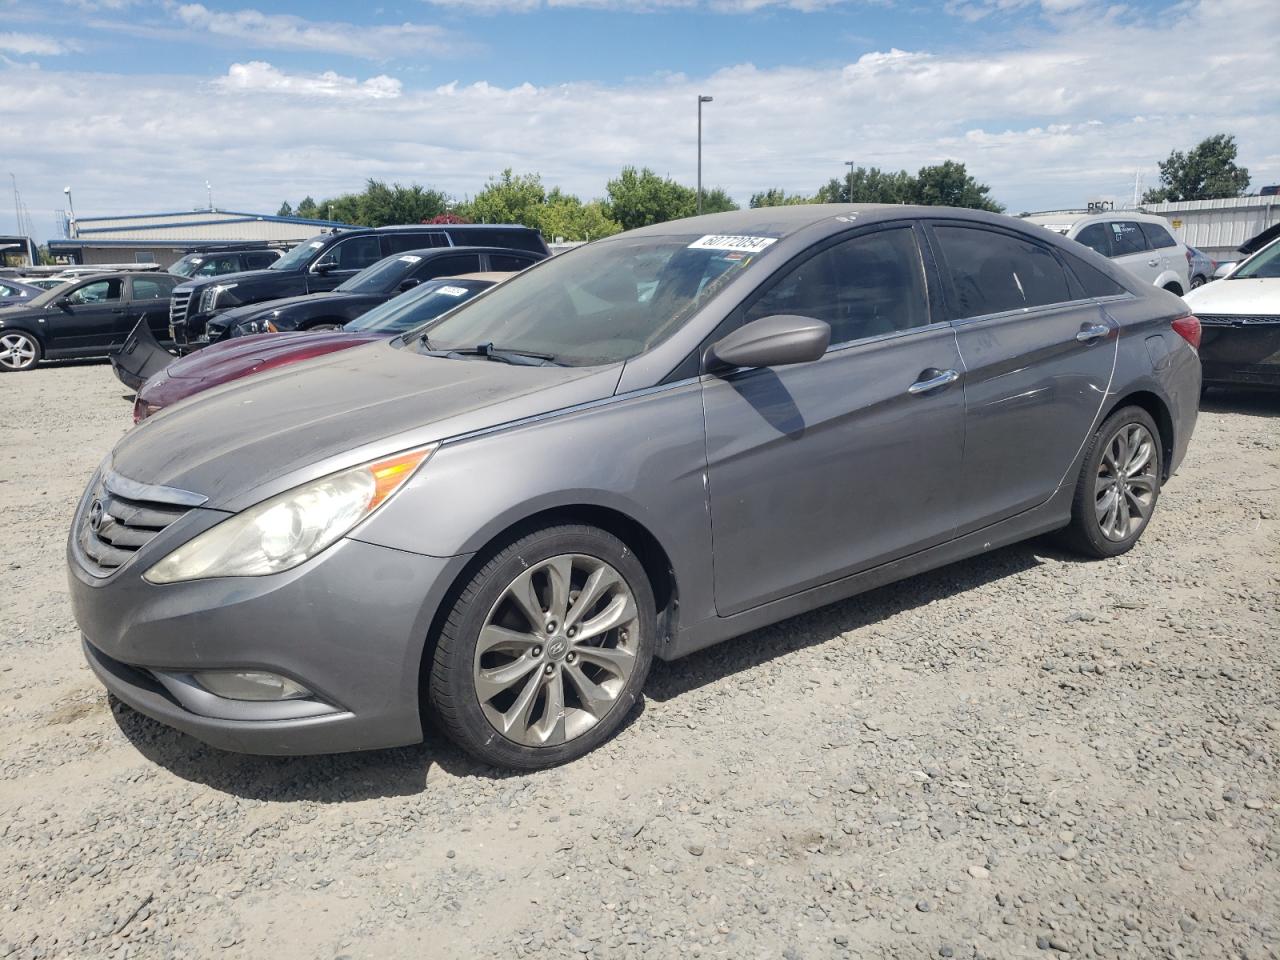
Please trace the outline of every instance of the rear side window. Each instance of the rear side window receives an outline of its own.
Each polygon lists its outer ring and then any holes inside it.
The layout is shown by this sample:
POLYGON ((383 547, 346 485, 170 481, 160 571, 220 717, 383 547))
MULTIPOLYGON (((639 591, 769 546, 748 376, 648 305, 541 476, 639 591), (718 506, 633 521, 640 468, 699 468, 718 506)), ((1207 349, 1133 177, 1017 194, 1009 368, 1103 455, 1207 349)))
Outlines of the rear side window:
POLYGON ((1146 238, 1137 222, 1118 221, 1107 224, 1111 231, 1112 256, 1116 257, 1144 252, 1148 247, 1146 238))
POLYGON ((516 255, 489 254, 490 269, 497 271, 521 271, 536 261, 531 257, 516 255))
POLYGON ((169 299, 175 284, 174 278, 156 277, 132 277, 132 297, 134 301, 144 300, 169 299))
POLYGON ((391 232, 385 235, 388 254, 393 254, 413 250, 435 247, 445 247, 450 246, 449 239, 443 232, 437 231, 391 232))
POLYGON ((776 314, 792 314, 820 319, 830 324, 832 345, 926 325, 930 323, 921 257, 911 227, 883 230, 834 244, 791 268, 775 279, 745 313, 744 322, 776 314))
POLYGON ((471 230, 456 227, 451 230, 456 245, 478 245, 502 247, 540 253, 545 253, 539 234, 531 229, 520 230, 514 229, 485 229, 471 230))
POLYGON ((416 270, 412 276, 423 281, 440 277, 454 276, 462 274, 478 272, 480 267, 478 254, 455 255, 432 259, 416 270))
POLYGON ((1101 223, 1095 223, 1084 227, 1075 238, 1076 241, 1086 246, 1105 257, 1112 257, 1109 224, 1101 223))
POLYGON ((958 320, 1012 310, 1039 307, 1072 300, 1066 272, 1049 250, 1030 240, 980 228, 952 226, 934 227, 950 283, 951 296, 958 320))
POLYGON ((268 252, 248 253, 244 257, 246 269, 260 269, 268 267, 278 259, 276 254, 268 252))
POLYGON ((1104 273, 1082 259, 1062 251, 1061 254, 1089 297, 1104 297, 1118 295, 1128 292, 1123 286, 1104 273))
POLYGON ((1140 227, 1150 247, 1156 249, 1175 247, 1176 241, 1165 228, 1157 224, 1142 222, 1140 227))

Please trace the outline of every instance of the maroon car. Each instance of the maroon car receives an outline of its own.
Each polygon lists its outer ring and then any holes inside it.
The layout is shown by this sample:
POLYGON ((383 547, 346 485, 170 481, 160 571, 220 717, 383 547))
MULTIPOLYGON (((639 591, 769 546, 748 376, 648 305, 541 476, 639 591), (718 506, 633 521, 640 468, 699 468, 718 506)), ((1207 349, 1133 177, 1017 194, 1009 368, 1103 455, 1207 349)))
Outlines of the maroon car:
POLYGON ((163 370, 147 379, 136 394, 133 413, 135 423, 180 400, 229 381, 323 355, 400 335, 437 317, 512 274, 490 272, 429 281, 373 309, 336 331, 271 333, 235 338, 217 343, 168 364, 163 370))

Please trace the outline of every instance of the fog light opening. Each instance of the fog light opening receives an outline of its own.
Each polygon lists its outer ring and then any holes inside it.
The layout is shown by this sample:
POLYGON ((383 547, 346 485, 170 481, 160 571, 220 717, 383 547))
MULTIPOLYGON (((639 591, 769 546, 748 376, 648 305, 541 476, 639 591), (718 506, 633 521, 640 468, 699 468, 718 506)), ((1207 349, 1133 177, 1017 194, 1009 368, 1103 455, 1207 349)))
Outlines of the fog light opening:
POLYGON ((228 699, 247 701, 282 701, 309 697, 312 693, 307 688, 285 677, 265 671, 204 671, 194 674, 195 680, 205 689, 214 695, 228 699))

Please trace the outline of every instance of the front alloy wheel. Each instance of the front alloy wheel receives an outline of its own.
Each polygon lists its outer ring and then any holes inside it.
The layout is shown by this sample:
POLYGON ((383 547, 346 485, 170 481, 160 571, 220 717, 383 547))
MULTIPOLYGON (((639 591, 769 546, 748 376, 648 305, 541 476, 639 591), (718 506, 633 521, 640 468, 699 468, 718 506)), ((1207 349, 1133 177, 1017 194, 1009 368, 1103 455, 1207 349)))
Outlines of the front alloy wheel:
POLYGON ((439 632, 430 667, 427 691, 432 712, 447 735, 476 758, 500 767, 535 769, 561 764, 591 751, 617 730, 638 698, 651 662, 657 620, 653 592, 645 569, 632 550, 612 533, 587 525, 563 524, 532 531, 495 549, 463 587, 439 632))
POLYGON ((1151 515, 1157 487, 1155 442, 1149 430, 1141 424, 1131 423, 1120 428, 1106 444, 1098 469, 1094 492, 1096 518, 1102 534, 1110 541, 1123 542, 1141 529, 1151 515))
POLYGON ((41 355, 40 344, 31 335, 21 331, 9 331, 0 335, 0 369, 16 372, 31 369, 38 363, 41 355))

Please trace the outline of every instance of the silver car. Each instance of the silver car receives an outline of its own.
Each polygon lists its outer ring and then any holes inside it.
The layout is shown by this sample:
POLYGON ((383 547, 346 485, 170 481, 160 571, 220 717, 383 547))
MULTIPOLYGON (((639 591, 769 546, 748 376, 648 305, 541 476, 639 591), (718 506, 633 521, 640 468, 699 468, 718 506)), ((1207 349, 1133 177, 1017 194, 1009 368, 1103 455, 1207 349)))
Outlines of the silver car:
POLYGON ((89 482, 68 539, 71 594, 89 664, 112 693, 138 710, 219 747, 268 755, 357 750, 421 741, 427 713, 463 749, 494 766, 537 769, 578 757, 608 738, 639 698, 653 657, 671 660, 738 634, 907 576, 1054 530, 1089 557, 1115 557, 1137 542, 1190 441, 1199 397, 1198 323, 1180 300, 1047 230, 1006 217, 940 207, 784 206, 693 218, 631 231, 552 258, 410 334, 231 383, 174 405, 125 436, 89 482))

